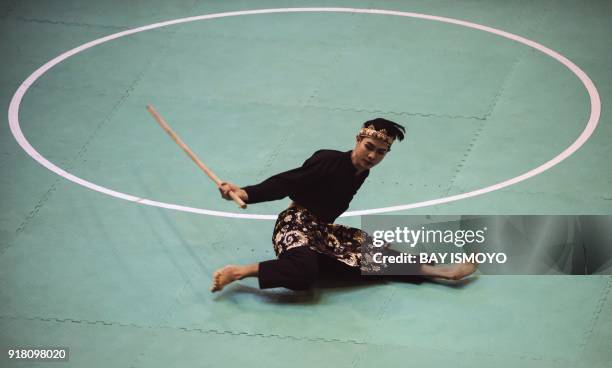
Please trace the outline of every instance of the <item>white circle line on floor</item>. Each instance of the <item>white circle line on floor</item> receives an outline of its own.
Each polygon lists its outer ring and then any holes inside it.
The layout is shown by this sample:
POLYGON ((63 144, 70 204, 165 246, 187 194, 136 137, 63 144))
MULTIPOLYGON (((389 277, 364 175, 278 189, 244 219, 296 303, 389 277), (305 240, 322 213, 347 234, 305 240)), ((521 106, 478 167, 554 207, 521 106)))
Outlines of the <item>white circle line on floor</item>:
POLYGON ((278 8, 227 12, 196 16, 166 21, 152 24, 120 32, 85 43, 64 53, 49 61, 31 74, 18 88, 11 100, 8 112, 8 118, 11 131, 20 146, 35 160, 48 169, 72 182, 113 197, 142 204, 180 211, 224 217, 258 219, 276 219, 277 215, 249 214, 211 210, 155 201, 120 192, 101 186, 78 177, 55 165, 35 150, 25 137, 20 127, 19 110, 23 96, 36 80, 51 68, 70 57, 87 49, 118 38, 145 31, 172 25, 210 19, 236 16, 277 13, 322 12, 356 13, 386 15, 409 17, 436 21, 458 25, 494 34, 521 43, 537 50, 553 58, 565 66, 580 79, 589 94, 591 111, 586 127, 575 141, 558 155, 543 164, 516 177, 476 190, 451 196, 403 205, 346 212, 341 216, 355 216, 384 213, 405 210, 441 204, 477 196, 507 187, 537 175, 556 165, 578 150, 589 138, 597 126, 601 110, 601 103, 597 89, 586 73, 564 56, 536 42, 514 34, 483 25, 456 19, 417 13, 374 9, 342 8, 278 8))

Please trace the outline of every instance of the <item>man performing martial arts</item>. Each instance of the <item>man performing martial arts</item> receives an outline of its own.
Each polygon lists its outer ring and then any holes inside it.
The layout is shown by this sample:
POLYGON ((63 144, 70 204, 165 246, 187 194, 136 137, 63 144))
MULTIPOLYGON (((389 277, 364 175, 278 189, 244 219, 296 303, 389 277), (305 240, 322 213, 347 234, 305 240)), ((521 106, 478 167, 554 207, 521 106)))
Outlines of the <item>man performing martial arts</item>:
MULTIPOLYGON (((334 223, 337 217, 347 210, 350 202, 369 174, 370 169, 379 164, 390 150, 391 146, 395 140, 403 141, 405 130, 403 126, 385 119, 378 118, 364 123, 357 136, 354 149, 350 151, 318 150, 300 167, 273 176, 259 184, 241 188, 231 183, 222 183, 219 189, 223 198, 229 200, 231 191, 248 204, 277 200, 288 196, 293 201, 289 207, 278 215, 272 238, 277 259, 246 265, 227 265, 214 273, 211 291, 218 291, 231 282, 248 277, 258 277, 260 289, 280 287, 296 290, 309 289, 323 272, 332 269, 346 275, 361 276, 362 254, 368 235, 362 230, 334 223)), ((469 263, 446 265, 417 264, 419 276, 456 280, 472 274, 476 269, 476 265, 469 263)))

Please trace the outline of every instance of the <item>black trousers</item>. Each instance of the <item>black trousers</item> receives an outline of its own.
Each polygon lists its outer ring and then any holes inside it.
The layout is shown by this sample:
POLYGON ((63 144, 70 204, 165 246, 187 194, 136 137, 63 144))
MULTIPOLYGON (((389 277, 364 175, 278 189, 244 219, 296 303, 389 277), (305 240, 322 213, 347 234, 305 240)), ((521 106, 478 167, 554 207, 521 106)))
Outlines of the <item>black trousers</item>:
POLYGON ((259 262, 259 287, 263 289, 281 287, 293 290, 305 290, 311 288, 316 281, 327 278, 346 281, 359 281, 390 280, 417 283, 423 282, 423 277, 416 275, 362 275, 359 268, 349 266, 331 257, 312 250, 307 246, 300 246, 281 253, 278 259, 259 262))

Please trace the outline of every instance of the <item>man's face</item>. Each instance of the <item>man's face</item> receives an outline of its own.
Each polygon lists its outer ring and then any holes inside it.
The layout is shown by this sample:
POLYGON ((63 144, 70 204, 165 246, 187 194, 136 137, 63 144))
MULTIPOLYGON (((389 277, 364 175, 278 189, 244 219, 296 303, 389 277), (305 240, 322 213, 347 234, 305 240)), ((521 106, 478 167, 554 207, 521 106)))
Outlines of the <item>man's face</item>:
POLYGON ((370 169, 382 161, 388 151, 389 151, 390 147, 386 142, 374 138, 357 136, 356 145, 353 151, 352 158, 353 164, 359 169, 365 170, 370 169))

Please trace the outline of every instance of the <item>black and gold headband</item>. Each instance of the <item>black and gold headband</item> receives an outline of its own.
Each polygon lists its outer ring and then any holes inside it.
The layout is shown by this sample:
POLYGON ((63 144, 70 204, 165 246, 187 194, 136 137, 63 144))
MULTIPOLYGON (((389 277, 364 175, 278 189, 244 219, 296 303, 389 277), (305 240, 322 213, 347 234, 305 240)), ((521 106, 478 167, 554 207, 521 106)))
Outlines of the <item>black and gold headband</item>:
POLYGON ((359 136, 373 138, 381 140, 391 145, 395 141, 395 137, 389 134, 386 129, 376 130, 375 126, 371 124, 366 127, 360 129, 359 136))

